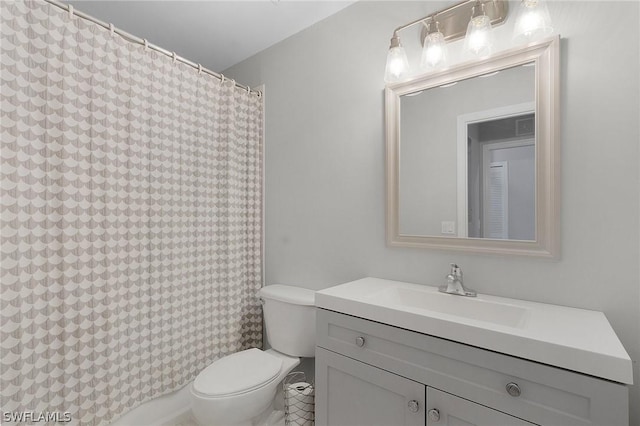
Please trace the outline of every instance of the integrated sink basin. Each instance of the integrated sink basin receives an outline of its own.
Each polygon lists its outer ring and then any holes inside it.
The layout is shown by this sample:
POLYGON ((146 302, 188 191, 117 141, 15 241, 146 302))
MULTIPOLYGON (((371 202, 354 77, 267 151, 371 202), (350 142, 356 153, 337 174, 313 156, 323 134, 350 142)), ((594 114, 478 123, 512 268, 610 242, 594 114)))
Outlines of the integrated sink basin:
POLYGON ((507 327, 522 328, 526 322, 528 309, 510 304, 462 296, 455 296, 434 291, 432 287, 417 288, 400 286, 394 286, 377 292, 368 297, 370 301, 390 304, 395 306, 399 309, 405 309, 427 311, 479 321, 486 322, 507 327))
POLYGON ((476 298, 440 293, 436 287, 369 277, 328 288, 316 293, 315 302, 317 307, 349 315, 518 357, 626 384, 633 384, 632 361, 602 312, 593 311, 479 294, 476 298))

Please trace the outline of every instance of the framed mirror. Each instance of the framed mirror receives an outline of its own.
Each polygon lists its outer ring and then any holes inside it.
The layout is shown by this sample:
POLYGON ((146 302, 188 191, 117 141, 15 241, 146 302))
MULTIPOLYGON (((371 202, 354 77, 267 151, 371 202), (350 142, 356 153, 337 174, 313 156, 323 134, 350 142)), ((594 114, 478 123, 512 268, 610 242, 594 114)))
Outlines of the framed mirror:
POLYGON ((559 120, 559 36, 497 54, 487 59, 464 63, 446 70, 388 86, 385 91, 387 168, 387 241, 390 246, 424 248, 436 248, 487 253, 522 255, 557 258, 559 250, 560 166, 559 120))

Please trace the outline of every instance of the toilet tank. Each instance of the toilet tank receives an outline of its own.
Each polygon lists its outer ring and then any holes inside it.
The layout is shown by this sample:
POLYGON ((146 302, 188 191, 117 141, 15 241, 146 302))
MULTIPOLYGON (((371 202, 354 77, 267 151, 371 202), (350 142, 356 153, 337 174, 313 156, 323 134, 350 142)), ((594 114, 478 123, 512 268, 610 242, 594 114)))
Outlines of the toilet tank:
POLYGON ((275 284, 262 288, 258 293, 263 305, 264 318, 267 336, 269 343, 273 349, 284 354, 297 357, 315 357, 315 308, 314 303, 315 291, 299 287, 275 284))

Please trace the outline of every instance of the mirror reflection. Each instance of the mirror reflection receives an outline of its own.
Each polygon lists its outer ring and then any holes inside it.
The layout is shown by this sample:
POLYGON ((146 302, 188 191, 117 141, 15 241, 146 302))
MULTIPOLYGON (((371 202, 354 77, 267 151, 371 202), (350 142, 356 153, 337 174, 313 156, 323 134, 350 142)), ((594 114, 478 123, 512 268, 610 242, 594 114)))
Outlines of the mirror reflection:
POLYGON ((536 168, 535 107, 535 67, 530 63, 453 83, 400 96, 400 124, 398 218, 400 235, 498 239, 534 241, 536 237, 535 172, 536 168))

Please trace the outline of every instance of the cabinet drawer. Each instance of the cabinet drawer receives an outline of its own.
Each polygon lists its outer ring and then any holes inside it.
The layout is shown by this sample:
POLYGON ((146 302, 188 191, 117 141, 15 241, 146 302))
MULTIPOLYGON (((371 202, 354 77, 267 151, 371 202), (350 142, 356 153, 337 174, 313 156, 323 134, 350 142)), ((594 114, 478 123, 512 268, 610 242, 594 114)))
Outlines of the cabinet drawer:
POLYGON ((628 425, 628 389, 623 385, 546 365, 387 325, 318 308, 317 317, 317 345, 324 348, 475 402, 541 425, 628 425), (511 384, 513 397, 506 391, 511 384))

